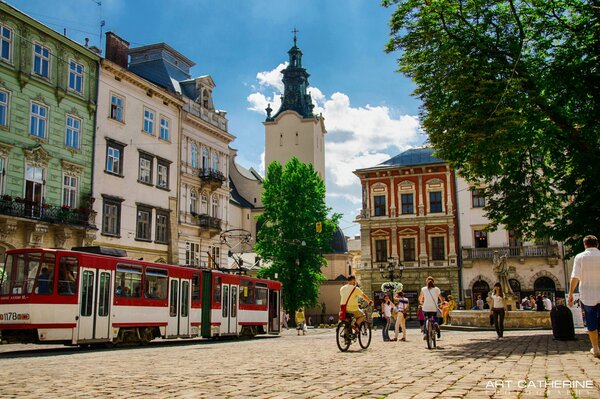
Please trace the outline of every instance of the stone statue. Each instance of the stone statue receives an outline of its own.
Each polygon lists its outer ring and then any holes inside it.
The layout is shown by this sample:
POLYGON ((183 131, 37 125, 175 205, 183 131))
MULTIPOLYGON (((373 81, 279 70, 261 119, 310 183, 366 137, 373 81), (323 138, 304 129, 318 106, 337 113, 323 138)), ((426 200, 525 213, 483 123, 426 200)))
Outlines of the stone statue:
POLYGON ((508 267, 506 259, 506 255, 499 256, 498 251, 494 251, 493 256, 493 269, 494 273, 497 277, 502 287, 502 289, 505 295, 515 295, 511 288, 508 279, 508 267))

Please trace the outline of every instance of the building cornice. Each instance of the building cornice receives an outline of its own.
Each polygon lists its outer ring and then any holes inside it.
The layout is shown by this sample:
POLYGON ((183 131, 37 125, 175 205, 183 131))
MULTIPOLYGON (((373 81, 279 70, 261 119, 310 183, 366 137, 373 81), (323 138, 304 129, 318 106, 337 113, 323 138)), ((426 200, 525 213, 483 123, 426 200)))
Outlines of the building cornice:
POLYGON ((207 122, 193 114, 189 112, 183 111, 183 119, 184 123, 189 122, 193 126, 201 128, 204 133, 208 133, 212 135, 218 139, 224 141, 228 144, 232 142, 235 138, 235 136, 227 132, 217 128, 213 125, 207 122))

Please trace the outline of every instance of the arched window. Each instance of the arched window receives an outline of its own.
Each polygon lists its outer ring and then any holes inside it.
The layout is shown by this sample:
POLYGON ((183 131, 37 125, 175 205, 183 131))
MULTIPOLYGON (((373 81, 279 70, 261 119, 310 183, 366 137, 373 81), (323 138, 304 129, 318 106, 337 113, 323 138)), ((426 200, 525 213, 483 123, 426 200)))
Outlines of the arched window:
POLYGON ((486 281, 482 280, 477 280, 473 285, 472 291, 473 293, 473 304, 475 304, 479 296, 485 301, 490 290, 489 284, 486 281))
POLYGON ((219 171, 219 155, 215 152, 213 152, 212 161, 212 167, 213 171, 219 171))
POLYGON ((219 216, 219 206, 218 197, 217 195, 213 195, 212 198, 212 212, 211 216, 218 218, 219 216))
POLYGON ((202 151, 202 167, 204 170, 208 170, 209 168, 209 151, 205 148, 203 148, 202 151))
POLYGON ((191 164, 192 168, 198 168, 198 148, 196 144, 192 144, 191 147, 191 164))
POLYGON ((546 276, 542 276, 537 279, 536 280, 534 284, 534 290, 536 293, 539 292, 545 293, 548 292, 555 292, 556 290, 555 282, 551 278, 546 276))
POLYGON ((190 193, 190 212, 196 214, 198 210, 197 197, 196 191, 192 189, 190 193))
POLYGON ((208 200, 206 194, 203 193, 201 196, 201 210, 200 210, 202 214, 208 214, 208 200))

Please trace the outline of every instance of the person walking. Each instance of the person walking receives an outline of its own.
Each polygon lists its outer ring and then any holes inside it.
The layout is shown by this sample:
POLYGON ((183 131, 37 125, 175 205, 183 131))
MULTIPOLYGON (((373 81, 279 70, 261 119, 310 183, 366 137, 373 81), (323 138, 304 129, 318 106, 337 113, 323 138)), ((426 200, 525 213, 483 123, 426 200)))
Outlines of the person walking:
POLYGON ((391 301, 388 294, 384 295, 384 300, 381 306, 381 312, 384 318, 384 327, 382 333, 383 341, 386 342, 390 341, 389 333, 389 329, 391 324, 392 316, 392 309, 394 305, 391 301))
POLYGON ((502 339, 504 330, 504 319, 506 314, 507 308, 506 302, 504 296, 500 282, 495 283, 491 297, 493 302, 492 307, 489 314, 493 316, 494 325, 497 333, 497 339, 502 339))
POLYGON ((403 292, 399 291, 394 298, 397 300, 397 316, 395 324, 395 336, 394 340, 397 341, 399 334, 399 329, 402 328, 402 337, 399 341, 406 341, 406 316, 408 312, 409 306, 409 300, 405 297, 403 292))
POLYGON ((598 248, 598 239, 592 235, 588 235, 583 238, 584 251, 575 256, 571 278, 568 297, 568 306, 573 307, 573 295, 576 288, 579 284, 580 301, 583 306, 588 333, 589 338, 592 345, 590 352, 596 357, 600 357, 600 349, 598 343, 598 320, 600 316, 600 251, 598 248))
POLYGON ((306 335, 305 322, 306 318, 305 317, 304 308, 299 308, 295 313, 295 318, 297 333, 298 336, 302 331, 302 335, 306 335))

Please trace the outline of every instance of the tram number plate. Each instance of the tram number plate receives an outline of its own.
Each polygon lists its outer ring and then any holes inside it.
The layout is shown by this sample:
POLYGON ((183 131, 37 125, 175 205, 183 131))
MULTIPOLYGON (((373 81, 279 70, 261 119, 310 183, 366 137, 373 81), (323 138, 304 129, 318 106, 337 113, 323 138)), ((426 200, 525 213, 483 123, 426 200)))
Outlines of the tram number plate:
POLYGON ((30 314, 28 313, 6 312, 8 313, 0 313, 0 321, 29 321, 30 319, 30 314))

